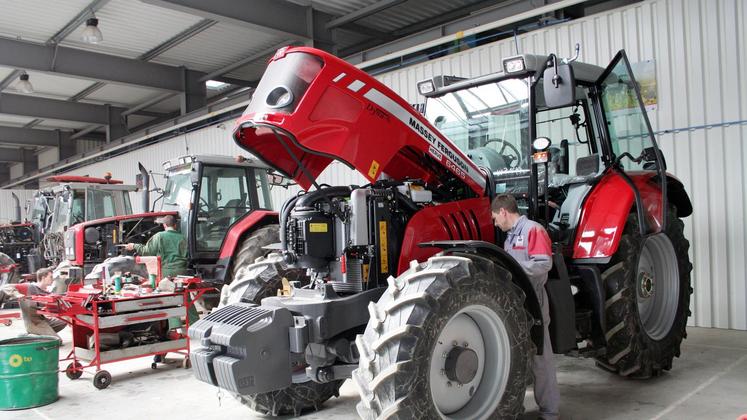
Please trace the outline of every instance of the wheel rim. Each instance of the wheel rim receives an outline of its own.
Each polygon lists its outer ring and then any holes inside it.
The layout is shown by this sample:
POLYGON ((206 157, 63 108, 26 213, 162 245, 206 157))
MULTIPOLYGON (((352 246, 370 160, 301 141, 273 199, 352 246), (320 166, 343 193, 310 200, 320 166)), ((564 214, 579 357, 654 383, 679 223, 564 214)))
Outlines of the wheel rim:
POLYGON ((679 272, 676 255, 672 243, 665 234, 657 234, 646 239, 639 259, 636 280, 636 298, 640 320, 648 336, 656 341, 665 337, 671 329, 676 317, 679 298, 679 272))
POLYGON ((452 317, 439 334, 430 358, 429 386, 432 399, 441 418, 484 418, 494 412, 507 385, 510 371, 511 347, 509 336, 505 326, 499 315, 487 306, 474 305, 464 308, 452 317), (448 365, 447 360, 461 355, 457 364, 459 373, 453 372, 454 364, 448 365), (458 377, 467 378, 468 382, 461 383, 451 378, 458 377), (472 364, 475 355, 477 359, 476 369, 472 364))

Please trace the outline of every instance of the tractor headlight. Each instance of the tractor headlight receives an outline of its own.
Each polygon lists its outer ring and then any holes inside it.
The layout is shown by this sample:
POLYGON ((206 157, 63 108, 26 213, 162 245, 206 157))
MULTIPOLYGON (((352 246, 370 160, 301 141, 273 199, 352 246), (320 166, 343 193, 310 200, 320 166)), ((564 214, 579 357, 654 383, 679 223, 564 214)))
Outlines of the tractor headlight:
POLYGON ((508 58, 503 61, 503 67, 505 73, 515 73, 524 71, 526 68, 523 56, 508 58))
POLYGON ((423 81, 419 82, 418 81, 417 87, 420 94, 425 96, 428 94, 435 92, 435 87, 434 83, 432 79, 431 79, 423 81))
POLYGON ((283 108, 289 105, 293 102, 293 94, 289 89, 284 86, 279 86, 270 91, 271 92, 267 95, 266 102, 267 106, 271 108, 283 108))

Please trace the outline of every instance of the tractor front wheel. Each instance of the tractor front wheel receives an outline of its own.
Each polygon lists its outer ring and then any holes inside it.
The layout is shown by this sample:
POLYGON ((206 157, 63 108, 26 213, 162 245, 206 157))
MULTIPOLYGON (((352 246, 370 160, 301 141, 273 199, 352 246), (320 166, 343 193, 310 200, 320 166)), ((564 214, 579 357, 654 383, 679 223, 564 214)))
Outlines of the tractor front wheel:
POLYGON ((676 215, 676 209, 671 208, 668 215, 668 225, 662 233, 644 237, 639 234, 637 218, 633 214, 629 217, 617 251, 602 274, 607 296, 605 306, 607 352, 597 359, 598 366, 621 376, 643 378, 660 375, 661 371, 671 369, 674 356, 679 358, 681 341, 686 337, 686 324, 689 313, 689 302, 692 291, 690 284, 690 274, 692 267, 688 255, 689 243, 683 233, 684 224, 676 215))
MULTIPOLYGON (((222 292, 221 306, 240 302, 260 304, 263 298, 277 295, 278 291, 282 289, 284 277, 287 281, 304 280, 303 270, 297 269, 289 269, 280 254, 271 254, 246 267, 240 272, 241 276, 236 278, 232 284, 225 286, 222 292)), ((236 396, 239 401, 253 410, 266 415, 274 416, 291 414, 297 417, 301 412, 311 409, 318 410, 322 403, 334 396, 338 396, 340 387, 344 381, 334 381, 326 383, 307 382, 295 383, 284 389, 263 393, 236 396)))
POLYGON ((352 375, 362 400, 356 408, 363 419, 398 418, 451 419, 517 418, 523 411, 524 394, 532 355, 535 349, 530 337, 531 318, 523 305, 524 294, 511 281, 511 273, 488 260, 473 256, 468 258, 453 255, 431 257, 424 265, 413 262, 410 269, 395 279, 390 277, 389 287, 379 301, 369 305, 370 319, 364 334, 358 336, 356 342, 360 355, 359 367, 352 375))

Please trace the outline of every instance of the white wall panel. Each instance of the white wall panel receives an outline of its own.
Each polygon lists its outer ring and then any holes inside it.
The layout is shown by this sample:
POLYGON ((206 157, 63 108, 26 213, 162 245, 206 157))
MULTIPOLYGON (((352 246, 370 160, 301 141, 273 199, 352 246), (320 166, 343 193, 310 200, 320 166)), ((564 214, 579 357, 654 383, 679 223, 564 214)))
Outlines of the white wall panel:
POLYGON ((43 168, 50 165, 59 162, 59 148, 55 147, 49 147, 42 151, 38 155, 38 167, 43 168))
POLYGON ((27 200, 30 200, 33 196, 34 190, 14 189, 0 189, 0 224, 10 223, 15 221, 15 200, 13 200, 12 195, 14 193, 18 196, 21 208, 21 217, 25 219, 25 208, 27 200))
POLYGON ((23 176, 24 172, 24 165, 21 163, 17 163, 13 164, 9 164, 9 168, 10 178, 11 179, 17 178, 23 176))
MULTIPOLYGON (((235 145, 231 136, 230 123, 222 123, 179 136, 153 145, 147 146, 134 152, 101 161, 66 173, 77 175, 101 176, 106 172, 111 172, 115 179, 120 179, 130 184, 134 183, 139 161, 143 164, 146 168, 157 173, 162 173, 162 163, 189 154, 200 154, 232 156, 240 155, 249 156, 247 152, 235 145)), ((362 176, 349 170, 345 165, 338 163, 333 163, 320 175, 319 182, 334 185, 360 184, 364 183, 362 176)), ((283 201, 300 191, 298 187, 283 188, 274 186, 271 191, 274 208, 279 209, 283 201)), ((140 200, 136 196, 132 196, 133 211, 139 212, 141 208, 140 200)), ((159 176, 153 176, 155 182, 159 187, 164 188, 164 179, 159 176)), ((151 200, 157 198, 152 195, 151 200)))
MULTIPOLYGON (((624 48, 632 62, 656 60, 658 107, 649 114, 654 131, 747 120, 747 32, 743 24, 747 19, 747 3, 741 0, 652 0, 518 36, 520 53, 571 55, 575 42, 581 42, 581 61, 605 66, 618 50, 624 48)), ((657 139, 666 156, 670 171, 683 181, 694 204, 694 214, 685 220, 685 232, 691 243, 690 253, 694 268, 691 324, 708 327, 747 329, 747 290, 745 279, 747 264, 747 231, 743 222, 747 217, 747 173, 743 164, 747 159, 747 148, 742 144, 747 135, 747 127, 742 123, 724 127, 688 130, 659 135, 657 139)), ((516 54, 514 39, 507 39, 436 60, 425 62, 384 74, 377 77, 413 104, 425 100, 415 92, 416 82, 432 75, 442 74, 472 77, 500 70, 502 58, 516 54)))

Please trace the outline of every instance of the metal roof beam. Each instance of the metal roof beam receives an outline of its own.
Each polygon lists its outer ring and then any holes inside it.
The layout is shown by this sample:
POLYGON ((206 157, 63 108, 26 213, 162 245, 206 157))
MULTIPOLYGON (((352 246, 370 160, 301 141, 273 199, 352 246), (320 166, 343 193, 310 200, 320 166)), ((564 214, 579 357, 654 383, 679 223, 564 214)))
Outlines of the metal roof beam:
POLYGON ((208 2, 201 0, 143 0, 143 2, 165 8, 224 22, 230 23, 254 29, 273 33, 274 35, 293 38, 300 37, 309 39, 314 36, 307 31, 307 7, 302 6, 284 1, 270 0, 246 0, 238 2, 234 0, 212 0, 208 2))
POLYGON ((137 59, 147 61, 153 59, 166 51, 178 45, 192 37, 215 25, 218 22, 210 19, 204 19, 202 20, 150 50, 139 56, 137 59))
POLYGON ((109 113, 111 109, 115 113, 124 111, 124 108, 111 107, 106 105, 99 105, 58 100, 36 97, 3 93, 0 97, 0 113, 15 115, 20 115, 39 118, 55 119, 105 125, 110 123, 109 113))
POLYGON ((100 81, 135 85, 165 90, 181 91, 183 87, 181 83, 181 68, 160 64, 59 46, 48 46, 10 39, 0 38, 0 65, 58 74, 100 81))
POLYGON ((0 147, 0 162, 17 162, 21 163, 25 161, 24 158, 24 153, 22 149, 16 148, 12 148, 0 147))
POLYGON ((587 0, 551 0, 545 6, 536 7, 533 0, 505 0, 500 2, 490 1, 483 1, 442 15, 434 19, 428 19, 392 33, 400 39, 362 51, 354 46, 340 51, 339 55, 352 64, 361 65, 365 68, 382 62, 418 52, 434 46, 451 42, 462 37, 508 25, 581 3, 587 0))
POLYGON ((214 80, 215 77, 218 77, 231 72, 236 69, 257 61, 266 57, 272 54, 281 47, 291 45, 295 45, 299 41, 292 40, 290 41, 285 41, 270 47, 243 59, 216 70, 207 74, 200 79, 201 81, 214 80))
POLYGON ((375 14, 387 9, 405 2, 406 0, 382 0, 332 20, 326 24, 326 29, 332 29, 364 18, 375 14))
POLYGON ((23 72, 20 70, 14 70, 5 78, 1 81, 0 82, 0 91, 4 90, 6 88, 16 80, 23 72))
POLYGON ((61 139, 58 139, 58 134, 55 130, 46 130, 25 128, 0 126, 0 143, 25 146, 58 147, 59 145, 58 140, 65 142, 69 141, 70 133, 60 132, 61 139))

